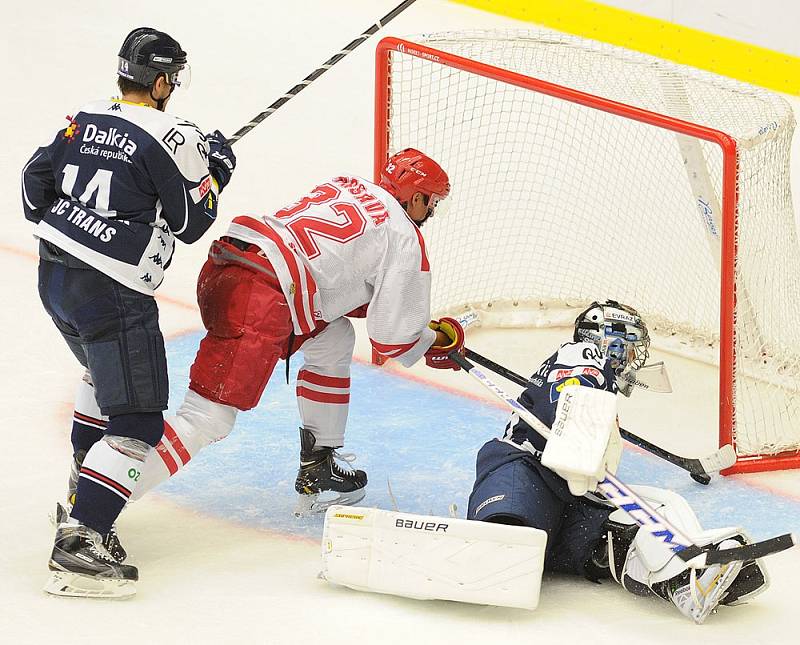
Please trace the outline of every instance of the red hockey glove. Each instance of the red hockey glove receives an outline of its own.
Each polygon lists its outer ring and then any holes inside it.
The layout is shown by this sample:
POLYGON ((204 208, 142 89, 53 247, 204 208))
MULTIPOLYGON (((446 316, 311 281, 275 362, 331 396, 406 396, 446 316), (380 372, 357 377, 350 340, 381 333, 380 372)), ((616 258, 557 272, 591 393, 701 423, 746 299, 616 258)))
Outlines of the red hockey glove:
POLYGON ((456 350, 463 355, 465 340, 465 333, 463 328, 459 322, 452 318, 446 317, 436 321, 430 321, 429 327, 440 334, 445 336, 449 342, 445 345, 441 345, 436 342, 429 348, 425 354, 426 364, 431 367, 438 369, 446 369, 461 370, 460 366, 447 357, 451 351, 456 350))

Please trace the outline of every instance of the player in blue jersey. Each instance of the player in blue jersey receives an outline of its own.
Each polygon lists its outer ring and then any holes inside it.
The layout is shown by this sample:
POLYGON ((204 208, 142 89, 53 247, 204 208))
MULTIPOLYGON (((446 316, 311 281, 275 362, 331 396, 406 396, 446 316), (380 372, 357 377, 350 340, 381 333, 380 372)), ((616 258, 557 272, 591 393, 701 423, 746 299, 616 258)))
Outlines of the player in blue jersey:
POLYGON ((72 434, 73 458, 68 494, 71 507, 59 507, 57 532, 49 566, 54 573, 45 590, 62 595, 123 596, 133 594, 137 568, 121 563, 126 557, 112 526, 136 486, 142 463, 162 438, 168 395, 166 357, 154 294, 172 258, 176 239, 188 244, 197 241, 215 220, 220 192, 230 182, 236 159, 219 130, 207 136, 191 122, 164 112, 174 90, 187 85, 189 69, 185 52, 173 37, 151 28, 138 28, 125 38, 118 57, 118 84, 122 98, 94 101, 78 109, 50 143, 37 149, 24 168, 21 181, 25 218, 35 223, 34 235, 40 240, 39 293, 45 309, 86 372, 78 389, 72 434))
MULTIPOLYGON (((534 527, 548 533, 545 570, 582 576, 594 581, 612 577, 636 595, 655 595, 674 604, 685 615, 700 623, 721 603, 726 605, 741 602, 767 588, 766 571, 760 561, 715 565, 702 570, 688 569, 682 560, 664 549, 661 542, 636 526, 629 517, 593 493, 599 480, 583 473, 615 472, 622 451, 617 423, 615 394, 620 391, 629 397, 636 372, 644 366, 649 354, 649 335, 644 321, 632 307, 611 300, 594 303, 576 318, 573 341, 564 344, 539 366, 518 401, 550 428, 562 411, 558 404, 563 390, 576 385, 611 394, 608 412, 586 409, 583 418, 598 416, 580 432, 552 433, 549 442, 513 413, 502 438, 490 440, 478 451, 475 481, 468 505, 468 519, 534 527), (610 428, 607 438, 590 447, 594 424, 610 428), (558 459, 559 466, 548 468, 541 461, 552 464, 558 459)), ((651 487, 633 487, 659 511, 701 545, 715 544, 720 548, 730 548, 749 541, 741 528, 703 530, 688 503, 675 493, 651 487)))

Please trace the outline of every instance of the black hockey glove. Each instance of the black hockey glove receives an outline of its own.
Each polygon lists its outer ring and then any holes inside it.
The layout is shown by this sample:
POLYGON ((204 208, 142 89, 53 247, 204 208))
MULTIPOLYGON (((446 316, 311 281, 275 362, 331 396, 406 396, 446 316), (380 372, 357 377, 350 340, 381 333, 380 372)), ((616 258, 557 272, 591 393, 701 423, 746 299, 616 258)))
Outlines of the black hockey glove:
POLYGON ((218 130, 206 135, 210 147, 208 160, 210 173, 218 183, 221 192, 230 180, 236 165, 236 158, 232 150, 231 146, 226 143, 226 137, 218 130))

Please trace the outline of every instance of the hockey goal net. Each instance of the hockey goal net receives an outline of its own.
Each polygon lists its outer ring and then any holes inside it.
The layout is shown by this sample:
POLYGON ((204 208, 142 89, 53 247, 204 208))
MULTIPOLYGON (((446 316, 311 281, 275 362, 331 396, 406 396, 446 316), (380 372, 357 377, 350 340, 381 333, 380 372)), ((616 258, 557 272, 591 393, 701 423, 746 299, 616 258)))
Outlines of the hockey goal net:
POLYGON ((789 185, 789 156, 794 120, 789 104, 775 94, 729 79, 601 43, 549 32, 469 32, 425 35, 411 40, 384 38, 377 49, 375 173, 388 155, 409 146, 424 150, 448 171, 453 187, 449 214, 426 223, 425 236, 434 269, 432 307, 435 315, 475 309, 489 314, 498 325, 541 324, 541 312, 572 311, 596 299, 612 298, 637 307, 662 343, 719 366, 719 440, 736 446, 738 461, 730 473, 800 466, 800 357, 796 332, 800 327, 800 256, 789 185))

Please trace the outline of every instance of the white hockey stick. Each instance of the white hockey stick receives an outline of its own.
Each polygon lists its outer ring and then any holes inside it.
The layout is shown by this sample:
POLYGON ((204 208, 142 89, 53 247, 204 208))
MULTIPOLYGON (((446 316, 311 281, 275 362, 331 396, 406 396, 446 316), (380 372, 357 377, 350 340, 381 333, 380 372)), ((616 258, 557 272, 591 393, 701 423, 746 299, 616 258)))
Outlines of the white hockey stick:
MULTIPOLYGON (((710 565, 757 558, 790 548, 797 543, 796 537, 790 533, 779 536, 760 542, 722 550, 714 550, 713 546, 702 547, 696 544, 680 530, 660 515, 633 491, 610 472, 606 471, 604 480, 598 484, 598 489, 610 503, 627 513, 641 529, 646 531, 662 542, 665 546, 692 567, 704 568, 710 565)), ((549 437, 550 429, 528 410, 494 383, 462 355, 454 350, 447 356, 502 401, 533 429, 545 438, 549 437)))

